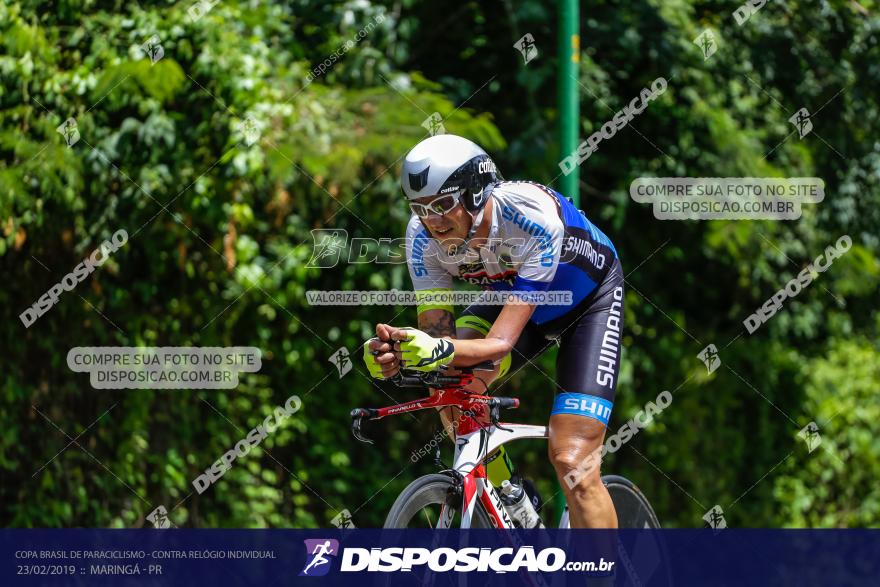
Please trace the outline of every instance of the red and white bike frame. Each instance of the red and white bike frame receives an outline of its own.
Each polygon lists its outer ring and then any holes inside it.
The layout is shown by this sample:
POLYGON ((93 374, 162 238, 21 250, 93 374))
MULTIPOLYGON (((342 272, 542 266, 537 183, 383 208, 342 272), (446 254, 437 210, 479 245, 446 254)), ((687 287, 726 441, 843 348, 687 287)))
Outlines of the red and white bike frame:
MULTIPOLYGON (((456 444, 453 469, 460 475, 464 482, 461 528, 470 528, 476 503, 480 501, 495 527, 513 529, 514 525, 502 504, 499 491, 489 482, 483 462, 485 458, 503 445, 514 440, 528 438, 547 438, 547 426, 500 423, 500 427, 491 424, 488 428, 482 428, 468 418, 461 423, 455 440, 456 444)), ((437 526, 444 529, 451 520, 450 516, 441 515, 437 526)))
MULTIPOLYGON (((492 402, 502 399, 468 392, 463 389, 473 378, 469 375, 463 375, 460 387, 438 389, 431 396, 384 408, 355 410, 351 415, 355 418, 380 419, 384 417, 433 408, 456 407, 462 412, 455 430, 455 448, 453 470, 463 482, 463 495, 461 528, 470 528, 477 502, 481 504, 495 527, 511 529, 515 527, 509 515, 502 504, 500 494, 488 479, 484 463, 487 457, 503 445, 514 440, 529 438, 547 438, 547 426, 542 426, 496 422, 492 417, 492 402)), ((455 509, 444 505, 436 528, 449 528, 453 520, 455 509)), ((516 408, 519 404, 517 399, 503 398, 507 403, 506 407, 516 408)), ((367 440, 360 436, 360 424, 355 428, 355 435, 362 440, 367 440)), ((563 527, 567 527, 567 515, 563 519, 563 527)))

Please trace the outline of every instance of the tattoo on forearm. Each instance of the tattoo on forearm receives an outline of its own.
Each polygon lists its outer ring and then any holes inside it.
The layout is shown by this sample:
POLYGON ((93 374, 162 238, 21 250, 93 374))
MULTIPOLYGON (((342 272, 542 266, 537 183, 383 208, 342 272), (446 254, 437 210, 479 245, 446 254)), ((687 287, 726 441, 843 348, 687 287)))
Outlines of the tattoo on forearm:
POLYGON ((455 332, 454 317, 452 313, 447 311, 429 311, 420 314, 418 319, 419 329, 434 337, 455 336, 455 332))

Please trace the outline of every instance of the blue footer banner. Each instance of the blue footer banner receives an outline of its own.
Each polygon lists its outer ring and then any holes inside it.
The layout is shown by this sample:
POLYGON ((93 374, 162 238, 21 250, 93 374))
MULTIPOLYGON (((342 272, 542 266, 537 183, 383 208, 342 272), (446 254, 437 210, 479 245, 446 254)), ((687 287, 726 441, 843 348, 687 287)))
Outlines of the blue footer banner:
POLYGON ((347 585, 472 585, 476 586, 533 585, 798 585, 880 585, 880 530, 773 530, 728 528, 723 530, 536 530, 512 532, 489 530, 216 530, 176 529, 159 530, 19 529, 0 530, 0 548, 3 564, 0 585, 213 585, 220 586, 347 585))

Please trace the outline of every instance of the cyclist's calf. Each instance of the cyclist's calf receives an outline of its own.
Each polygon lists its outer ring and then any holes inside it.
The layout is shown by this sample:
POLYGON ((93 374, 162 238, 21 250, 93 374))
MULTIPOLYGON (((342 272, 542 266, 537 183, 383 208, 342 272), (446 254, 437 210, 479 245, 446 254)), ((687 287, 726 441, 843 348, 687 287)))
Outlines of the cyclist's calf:
POLYGON ((580 416, 558 414, 551 416, 549 438, 549 457, 558 477, 570 509, 571 527, 617 527, 616 515, 609 495, 601 480, 599 463, 605 428, 601 422, 586 419, 580 416))

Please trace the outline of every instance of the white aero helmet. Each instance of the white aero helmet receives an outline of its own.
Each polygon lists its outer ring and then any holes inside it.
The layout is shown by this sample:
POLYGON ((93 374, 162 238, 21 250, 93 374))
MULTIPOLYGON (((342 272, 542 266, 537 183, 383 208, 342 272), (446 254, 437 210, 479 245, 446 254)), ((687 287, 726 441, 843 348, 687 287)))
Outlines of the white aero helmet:
POLYGON ((503 180, 494 163, 487 153, 474 142, 459 136, 448 134, 443 134, 430 137, 421 141, 406 155, 401 171, 401 185, 405 194, 409 200, 435 195, 462 192, 460 201, 469 212, 473 213, 482 209, 485 204, 492 185, 503 180))

